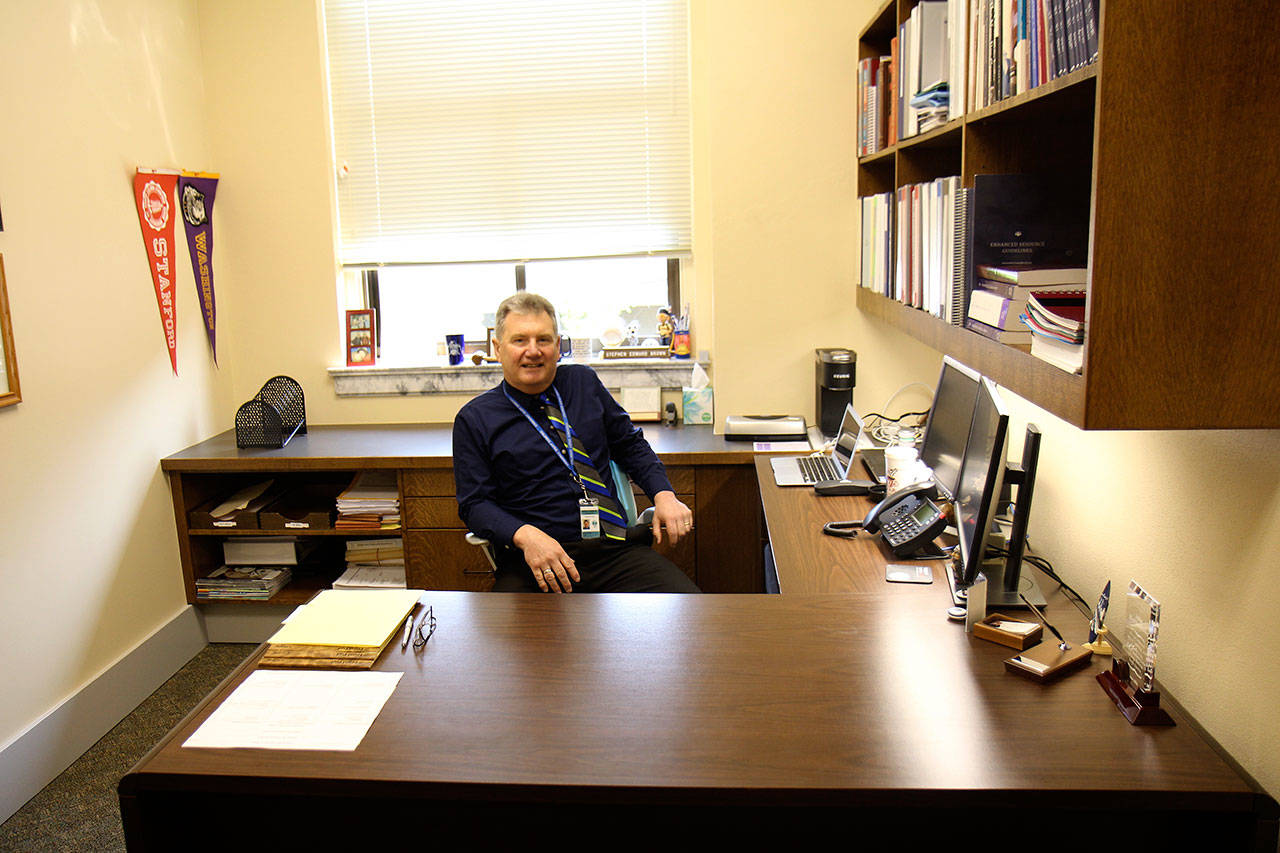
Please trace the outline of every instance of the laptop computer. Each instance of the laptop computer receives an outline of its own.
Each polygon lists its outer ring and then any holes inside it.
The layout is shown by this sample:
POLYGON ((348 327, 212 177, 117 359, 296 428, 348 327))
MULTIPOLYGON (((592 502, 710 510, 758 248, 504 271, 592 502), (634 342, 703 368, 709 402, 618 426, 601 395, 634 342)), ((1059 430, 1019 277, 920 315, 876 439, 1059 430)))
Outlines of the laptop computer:
POLYGON ((863 467, 871 478, 877 483, 885 484, 887 480, 884 452, 884 445, 877 441, 866 428, 865 423, 859 414, 854 411, 859 425, 859 432, 856 444, 857 455, 863 467))
POLYGON ((782 457, 771 459, 775 483, 779 486, 805 486, 820 482, 837 481, 845 479, 851 465, 857 438, 861 431, 860 420, 851 405, 847 405, 831 453, 813 455, 782 457))

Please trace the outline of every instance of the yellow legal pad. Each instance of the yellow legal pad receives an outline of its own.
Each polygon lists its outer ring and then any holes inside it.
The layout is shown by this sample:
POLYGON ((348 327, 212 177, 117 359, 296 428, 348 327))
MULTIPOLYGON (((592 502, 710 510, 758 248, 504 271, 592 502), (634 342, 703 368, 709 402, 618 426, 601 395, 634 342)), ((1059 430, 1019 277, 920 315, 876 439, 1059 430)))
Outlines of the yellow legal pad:
POLYGON ((402 626, 405 618, 424 591, 416 589, 331 589, 322 591, 303 607, 268 640, 271 645, 358 646, 381 649, 402 626))

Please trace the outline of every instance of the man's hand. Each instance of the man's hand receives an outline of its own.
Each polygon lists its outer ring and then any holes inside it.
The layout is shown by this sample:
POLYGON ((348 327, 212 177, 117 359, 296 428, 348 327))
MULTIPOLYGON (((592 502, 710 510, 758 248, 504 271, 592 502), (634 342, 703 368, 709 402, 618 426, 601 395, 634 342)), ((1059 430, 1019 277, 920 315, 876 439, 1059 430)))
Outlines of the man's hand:
POLYGON ((657 493, 654 497, 653 533, 654 541, 659 544, 663 541, 662 531, 665 527, 671 545, 676 545, 682 537, 693 529, 692 511, 670 490, 657 493))
POLYGON ((537 584, 543 592, 572 592, 572 582, 580 582, 580 576, 573 561, 557 541, 532 525, 525 524, 516 531, 513 537, 513 544, 521 550, 537 584))

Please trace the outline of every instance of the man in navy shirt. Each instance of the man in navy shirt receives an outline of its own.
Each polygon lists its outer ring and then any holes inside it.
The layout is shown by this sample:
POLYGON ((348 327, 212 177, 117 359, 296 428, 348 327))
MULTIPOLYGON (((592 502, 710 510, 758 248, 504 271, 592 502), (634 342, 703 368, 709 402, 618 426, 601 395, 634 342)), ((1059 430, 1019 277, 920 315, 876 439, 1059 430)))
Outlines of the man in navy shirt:
POLYGON ((676 497, 662 465, 642 435, 588 366, 559 364, 559 337, 554 308, 543 298, 523 291, 507 299, 498 307, 494 338, 505 381, 466 404, 455 419, 453 433, 454 476, 460 516, 470 529, 495 543, 499 567, 495 591, 634 591, 699 592, 697 586, 681 571, 631 532, 611 525, 616 496, 609 471, 614 460, 654 502, 653 540, 676 543, 692 529, 692 511, 676 497), (566 445, 566 434, 572 434, 575 450, 566 445))

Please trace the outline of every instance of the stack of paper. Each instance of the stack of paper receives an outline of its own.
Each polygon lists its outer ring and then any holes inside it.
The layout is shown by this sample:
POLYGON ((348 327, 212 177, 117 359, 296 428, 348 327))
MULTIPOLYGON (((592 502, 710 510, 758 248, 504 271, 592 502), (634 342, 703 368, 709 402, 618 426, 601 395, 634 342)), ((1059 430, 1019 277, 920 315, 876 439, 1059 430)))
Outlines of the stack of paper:
POLYGON ((368 669, 395 635, 422 594, 423 590, 385 589, 331 589, 322 591, 307 604, 299 608, 268 641, 269 645, 260 665, 339 669, 368 669))
POLYGON ((396 470, 386 471, 368 471, 358 473, 346 490, 339 495, 336 502, 338 517, 335 527, 341 529, 398 529, 400 525, 400 511, 396 470))
POLYGON ((360 539, 346 541, 346 556, 347 570, 333 584, 333 588, 405 588, 406 582, 403 541, 400 537, 381 539, 360 539))

